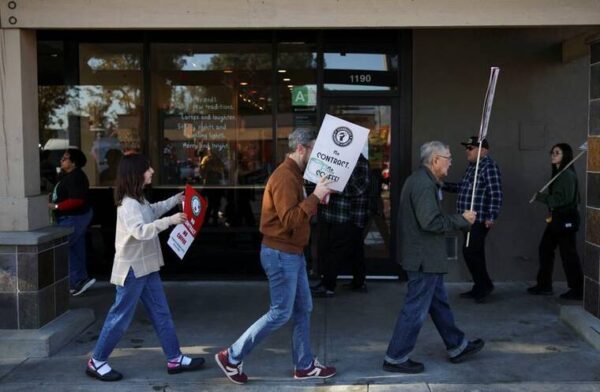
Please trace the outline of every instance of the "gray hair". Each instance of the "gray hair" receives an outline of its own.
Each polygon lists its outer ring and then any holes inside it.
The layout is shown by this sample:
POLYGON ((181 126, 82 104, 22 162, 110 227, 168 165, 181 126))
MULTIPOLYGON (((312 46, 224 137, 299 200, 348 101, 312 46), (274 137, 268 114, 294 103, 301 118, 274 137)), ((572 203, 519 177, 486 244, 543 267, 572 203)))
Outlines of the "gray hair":
POLYGON ((296 128, 288 137, 288 145, 291 152, 295 151, 298 145, 308 146, 316 137, 315 132, 309 129, 305 128, 296 128))
POLYGON ((446 155, 449 151, 449 147, 441 142, 439 141, 431 141, 423 144, 420 148, 420 154, 421 164, 428 166, 430 166, 434 155, 446 155))

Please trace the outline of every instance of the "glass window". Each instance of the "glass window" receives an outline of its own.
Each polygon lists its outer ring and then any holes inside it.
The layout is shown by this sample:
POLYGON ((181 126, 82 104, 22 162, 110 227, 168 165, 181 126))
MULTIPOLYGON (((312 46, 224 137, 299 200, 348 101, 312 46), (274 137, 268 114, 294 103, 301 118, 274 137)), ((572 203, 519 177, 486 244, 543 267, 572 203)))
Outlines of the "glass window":
POLYGON ((38 101, 39 131, 41 192, 51 192, 57 181, 57 170, 60 165, 60 160, 64 151, 69 145, 67 125, 67 118, 63 113, 67 104, 70 100, 71 91, 65 84, 64 72, 65 68, 65 53, 63 41, 47 41, 38 43, 38 101))
POLYGON ((58 161, 54 162, 67 147, 78 147, 87 155, 88 163, 84 169, 92 186, 113 185, 116 175, 116 168, 123 153, 128 151, 140 151, 142 147, 141 133, 142 125, 142 80, 141 61, 142 45, 122 43, 116 44, 101 44, 83 43, 79 45, 78 65, 74 68, 79 71, 79 78, 74 77, 76 73, 70 66, 71 59, 65 59, 63 42, 40 42, 38 47, 40 70, 39 95, 40 141, 44 165, 48 166, 48 174, 51 165, 58 165, 58 161))
POLYGON ((317 116, 317 50, 315 44, 300 42, 287 42, 279 44, 277 61, 278 101, 277 132, 277 163, 283 161, 288 151, 288 145, 287 141, 289 133, 296 127, 304 127, 318 131, 317 116))
POLYGON ((210 187, 249 186, 263 185, 266 181, 269 165, 272 160, 272 135, 271 90, 272 58, 270 45, 256 44, 198 44, 158 43, 151 46, 152 107, 150 123, 151 146, 158 146, 152 159, 160 165, 160 185, 201 184, 210 187))
POLYGON ((365 229, 365 256, 369 259, 389 259, 390 226, 391 210, 390 188, 391 130, 392 116, 391 105, 387 104, 372 105, 368 104, 331 104, 326 109, 328 113, 364 127, 370 129, 367 152, 371 172, 370 177, 370 187, 369 220, 365 229))
POLYGON ((90 163, 85 168, 92 185, 112 185, 116 177, 116 170, 122 155, 132 151, 139 152, 143 151, 142 131, 143 127, 142 92, 142 44, 135 43, 129 44, 82 43, 79 47, 79 84, 76 89, 76 108, 75 121, 79 122, 78 126, 81 137, 81 148, 88 156, 90 163))

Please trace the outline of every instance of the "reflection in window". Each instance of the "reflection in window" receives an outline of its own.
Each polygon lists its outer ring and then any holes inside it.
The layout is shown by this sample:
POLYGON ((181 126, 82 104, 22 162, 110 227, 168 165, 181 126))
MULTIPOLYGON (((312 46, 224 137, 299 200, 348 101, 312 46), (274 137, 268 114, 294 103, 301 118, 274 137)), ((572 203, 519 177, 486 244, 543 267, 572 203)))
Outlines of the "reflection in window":
POLYGON ((139 56, 129 53, 119 53, 117 54, 110 54, 100 57, 92 56, 87 60, 86 65, 93 71, 103 71, 126 70, 137 70, 141 69, 139 56))
POLYGON ((40 130, 40 141, 43 163, 49 174, 52 167, 58 167, 60 157, 66 147, 78 147, 87 155, 88 163, 84 169, 90 181, 91 186, 113 185, 116 175, 116 169, 123 153, 141 150, 141 104, 142 100, 141 81, 141 44, 79 44, 79 84, 66 84, 64 54, 62 43, 41 41, 38 46, 38 53, 40 65, 39 106, 40 130))
POLYGON ((142 44, 104 44, 79 44, 79 84, 77 88, 77 114, 81 139, 81 149, 87 154, 91 164, 86 165, 86 172, 94 185, 113 185, 116 178, 116 172, 121 156, 129 152, 140 152, 142 148, 141 141, 142 115, 141 105, 142 99, 142 73, 141 68, 142 44))
POLYGON ((326 109, 331 114, 364 127, 370 129, 367 153, 371 172, 370 179, 370 186, 369 219, 365 233, 365 253, 368 258, 389 258, 389 253, 391 208, 390 201, 390 181, 391 137, 391 106, 387 105, 332 105, 326 109))
POLYGON ((160 175, 160 184, 199 184, 212 187, 247 186, 263 185, 267 180, 272 155, 271 86, 271 48, 267 45, 239 45, 153 44, 151 49, 154 107, 158 108, 151 124, 156 124, 158 139, 150 142, 161 145, 162 157, 155 157, 161 166, 160 175))
POLYGON ((278 89, 279 93, 277 131, 277 163, 283 162, 288 150, 288 136, 295 127, 302 127, 318 131, 317 124, 317 58, 316 45, 302 42, 295 42, 291 43, 281 43, 278 48, 277 69, 278 89))

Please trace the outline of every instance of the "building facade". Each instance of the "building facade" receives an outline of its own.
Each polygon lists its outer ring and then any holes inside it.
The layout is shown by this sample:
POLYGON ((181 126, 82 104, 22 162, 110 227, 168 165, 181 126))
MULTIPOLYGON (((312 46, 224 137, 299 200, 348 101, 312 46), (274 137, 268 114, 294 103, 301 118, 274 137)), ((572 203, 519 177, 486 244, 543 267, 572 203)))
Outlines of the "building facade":
MULTIPOLYGON (((167 4, 157 1, 97 1, 77 8, 69 1, 0 1, 2 81, 2 119, 0 173, 0 229, 5 237, 2 259, 5 282, 0 289, 2 313, 12 314, 5 328, 41 325, 64 311, 64 233, 48 232, 47 193, 51 190, 58 158, 67 146, 80 147, 90 160, 85 170, 90 180, 95 216, 89 231, 89 264, 94 273, 109 272, 113 251, 115 211, 112 200, 112 184, 119 158, 130 150, 148 154, 156 171, 151 197, 171 194, 190 182, 210 201, 206 224, 183 263, 165 248, 166 272, 189 278, 204 276, 251 277, 261 273, 258 259, 260 202, 267 176, 285 157, 288 133, 296 126, 318 129, 326 112, 370 128, 369 160, 377 185, 372 195, 375 207, 365 240, 369 275, 397 277, 395 210, 403 181, 418 164, 418 146, 436 138, 450 144, 454 158, 450 179, 459 179, 466 164, 459 141, 477 133, 490 66, 499 66, 501 71, 489 129, 490 152, 502 169, 505 201, 500 219, 488 239, 490 273, 495 280, 533 280, 537 269, 537 245, 544 227, 545 209, 527 203, 531 195, 548 180, 550 172, 548 152, 553 143, 568 142, 575 148, 589 139, 588 160, 576 163, 588 223, 578 239, 586 276, 585 309, 599 317, 598 172, 599 64, 596 40, 600 31, 600 11, 596 1, 456 1, 398 2, 274 1, 178 1, 167 4), (26 280, 36 283, 19 289, 18 265, 31 265, 26 280), (22 318, 24 306, 31 306, 37 318, 33 324, 22 318)), ((448 237, 448 257, 453 259, 449 280, 465 280, 469 277, 459 252, 460 235, 448 237)), ((446 208, 454 209, 454 198, 445 199, 446 208)))

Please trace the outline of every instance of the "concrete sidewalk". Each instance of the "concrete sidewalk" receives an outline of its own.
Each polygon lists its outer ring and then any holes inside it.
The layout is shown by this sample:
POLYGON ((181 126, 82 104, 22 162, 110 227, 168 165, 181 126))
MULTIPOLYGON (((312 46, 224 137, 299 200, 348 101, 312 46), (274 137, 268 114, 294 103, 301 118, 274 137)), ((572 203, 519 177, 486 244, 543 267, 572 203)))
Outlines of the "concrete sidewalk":
POLYGON ((234 341, 245 329, 268 309, 269 294, 267 282, 169 282, 165 284, 181 344, 185 353, 205 356, 208 364, 203 371, 174 375, 167 374, 163 355, 153 329, 140 306, 134 321, 110 360, 111 365, 126 377, 118 383, 102 383, 85 376, 84 369, 114 295, 114 288, 106 283, 98 284, 81 298, 72 298, 71 308, 90 307, 96 312, 97 322, 52 358, 1 359, 0 364, 0 391, 216 391, 238 389, 252 391, 474 391, 600 391, 600 352, 593 349, 558 319, 559 301, 553 297, 536 297, 525 294, 525 283, 499 283, 489 303, 479 305, 457 296, 470 287, 466 284, 448 284, 450 299, 458 324, 470 338, 481 337, 487 341, 484 350, 470 361, 456 365, 448 362, 443 344, 431 322, 425 323, 412 358, 425 363, 426 372, 418 375, 402 375, 381 371, 382 360, 406 289, 405 284, 394 282, 369 283, 368 295, 339 290, 335 298, 315 299, 312 320, 312 349, 321 361, 338 367, 338 376, 326 381, 299 381, 291 379, 290 328, 286 326, 268 339, 246 358, 243 370, 251 378, 247 386, 236 386, 225 379, 213 360, 214 354, 234 341))

